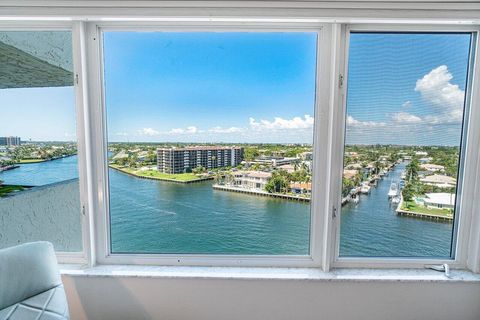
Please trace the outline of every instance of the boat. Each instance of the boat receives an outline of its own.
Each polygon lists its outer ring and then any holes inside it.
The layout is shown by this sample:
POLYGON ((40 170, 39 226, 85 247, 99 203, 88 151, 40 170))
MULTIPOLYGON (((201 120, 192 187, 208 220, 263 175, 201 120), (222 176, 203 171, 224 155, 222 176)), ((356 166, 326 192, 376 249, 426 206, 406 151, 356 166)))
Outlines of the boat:
POLYGON ((368 182, 363 182, 361 188, 360 187, 360 192, 364 194, 368 194, 369 193, 371 188, 368 182))
POLYGON ((396 204, 400 203, 400 197, 398 196, 394 196, 391 201, 393 203, 391 204, 396 204))
POLYGON ((388 197, 390 198, 394 197, 398 195, 398 187, 397 183, 393 182, 392 182, 388 193, 388 197))
POLYGON ((349 199, 349 202, 351 202, 355 204, 358 204, 359 202, 359 196, 358 198, 357 194, 352 194, 349 199))
POLYGON ((403 171, 401 174, 401 179, 404 180, 405 180, 406 176, 406 171, 403 171))

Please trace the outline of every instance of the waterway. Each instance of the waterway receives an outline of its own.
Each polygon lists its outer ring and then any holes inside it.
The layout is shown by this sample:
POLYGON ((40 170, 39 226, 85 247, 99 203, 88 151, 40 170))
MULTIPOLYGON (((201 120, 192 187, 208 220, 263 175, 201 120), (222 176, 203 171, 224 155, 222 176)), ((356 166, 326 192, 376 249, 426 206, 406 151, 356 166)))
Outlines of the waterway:
MULTIPOLYGON (((109 169, 112 252, 120 253, 162 253, 273 254, 308 254, 310 225, 310 204, 306 203, 217 190, 213 190, 210 181, 185 185, 160 181, 141 179, 109 169)), ((444 257, 450 254, 452 224, 435 222, 396 215, 387 198, 387 193, 391 182, 399 179, 404 164, 400 164, 373 188, 369 195, 361 195, 359 205, 348 204, 342 208, 341 221, 341 239, 340 254, 344 256, 407 256, 444 257)), ((8 184, 43 185, 79 177, 75 156, 53 161, 33 164, 22 164, 20 168, 0 173, 0 178, 8 184)))

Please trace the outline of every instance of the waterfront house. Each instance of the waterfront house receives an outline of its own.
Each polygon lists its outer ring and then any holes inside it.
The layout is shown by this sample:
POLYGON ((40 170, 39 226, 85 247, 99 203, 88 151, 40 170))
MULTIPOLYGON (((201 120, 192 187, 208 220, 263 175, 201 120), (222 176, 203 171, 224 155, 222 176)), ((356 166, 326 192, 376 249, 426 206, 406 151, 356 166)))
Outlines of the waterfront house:
POLYGON ((236 171, 233 175, 233 180, 232 184, 236 187, 245 189, 263 191, 270 178, 273 175, 269 172, 257 171, 236 171))
POLYGON ((291 192, 297 194, 303 194, 310 195, 311 193, 311 188, 312 186, 310 182, 291 182, 290 185, 291 192))
POLYGON ((431 208, 452 209, 454 208, 455 204, 455 194, 451 193, 427 193, 426 195, 425 193, 425 197, 423 200, 424 206, 431 208))

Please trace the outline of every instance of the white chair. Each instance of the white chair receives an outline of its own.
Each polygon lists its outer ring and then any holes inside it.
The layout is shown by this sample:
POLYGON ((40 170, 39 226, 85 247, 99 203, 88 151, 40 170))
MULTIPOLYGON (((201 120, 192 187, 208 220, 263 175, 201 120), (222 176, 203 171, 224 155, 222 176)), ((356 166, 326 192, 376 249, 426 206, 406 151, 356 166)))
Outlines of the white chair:
POLYGON ((56 258, 52 244, 48 242, 34 242, 0 250, 0 320, 27 320, 31 319, 42 320, 59 320, 70 319, 66 297, 58 269, 56 258))

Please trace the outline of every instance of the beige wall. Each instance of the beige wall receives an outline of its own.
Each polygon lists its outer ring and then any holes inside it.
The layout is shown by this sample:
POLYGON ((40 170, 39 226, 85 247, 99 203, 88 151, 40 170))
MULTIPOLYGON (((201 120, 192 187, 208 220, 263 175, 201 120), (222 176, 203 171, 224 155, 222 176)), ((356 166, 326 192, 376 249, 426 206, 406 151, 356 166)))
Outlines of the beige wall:
POLYGON ((172 279, 158 278, 63 276, 68 296, 72 320, 87 319, 145 319, 246 320, 260 319, 265 320, 341 319, 370 320, 406 320, 410 319, 429 320, 480 320, 480 285, 473 283, 450 283, 377 281, 373 282, 335 281, 275 280, 172 279))

